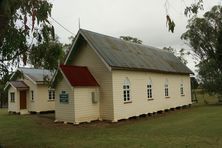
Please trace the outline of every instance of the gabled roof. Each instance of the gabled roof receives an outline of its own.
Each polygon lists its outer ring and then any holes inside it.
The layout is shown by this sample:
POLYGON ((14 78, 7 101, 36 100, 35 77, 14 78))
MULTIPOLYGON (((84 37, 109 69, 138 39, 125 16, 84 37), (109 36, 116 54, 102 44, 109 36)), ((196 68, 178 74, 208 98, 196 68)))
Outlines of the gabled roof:
MULTIPOLYGON (((35 84, 47 84, 44 82, 48 81, 52 81, 51 80, 53 76, 54 72, 49 70, 43 69, 27 68, 21 67, 17 69, 13 74, 10 79, 10 81, 13 81, 17 79, 18 77, 18 72, 20 76, 22 73, 22 76, 27 78, 32 82, 35 84)), ((8 89, 9 83, 10 82, 7 82, 4 88, 4 90, 8 89)))
POLYGON ((17 69, 11 77, 10 80, 14 79, 18 79, 14 77, 16 77, 16 72, 20 72, 21 73, 26 77, 32 81, 33 83, 38 84, 42 84, 46 81, 50 81, 52 79, 54 72, 46 69, 42 69, 28 68, 21 67, 17 69))
POLYGON ((10 81, 9 84, 16 88, 16 89, 21 90, 26 90, 30 88, 22 81, 10 81))
POLYGON ((51 80, 54 73, 55 72, 46 69, 42 69, 28 68, 18 68, 18 70, 28 77, 35 82, 38 83, 44 82, 46 79, 51 80))
POLYGON ((80 29, 73 44, 72 49, 69 54, 65 61, 65 64, 71 64, 73 56, 78 48, 78 44, 84 40, 88 42, 90 46, 94 49, 99 56, 111 69, 122 69, 129 70, 146 71, 150 71, 168 73, 190 74, 194 73, 188 68, 176 57, 173 54, 166 51, 149 46, 137 44, 121 40, 121 39, 108 36, 86 30, 80 29))
POLYGON ((67 79, 72 86, 99 86, 99 85, 95 79, 89 71, 87 67, 74 66, 66 65, 60 65, 60 69, 61 71, 67 79))

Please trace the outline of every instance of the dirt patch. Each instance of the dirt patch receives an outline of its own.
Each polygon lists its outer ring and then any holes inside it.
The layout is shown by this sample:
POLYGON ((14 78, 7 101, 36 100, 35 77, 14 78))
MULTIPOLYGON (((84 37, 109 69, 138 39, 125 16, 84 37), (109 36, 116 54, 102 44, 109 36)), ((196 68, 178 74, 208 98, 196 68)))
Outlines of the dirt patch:
POLYGON ((63 129, 72 128, 103 128, 105 127, 110 128, 122 126, 130 124, 134 124, 148 120, 153 120, 158 118, 162 118, 178 112, 191 112, 193 109, 194 108, 184 109, 179 108, 179 109, 170 110, 163 112, 154 113, 150 114, 144 114, 140 116, 136 117, 132 117, 128 119, 118 120, 120 121, 116 122, 113 123, 109 121, 93 121, 89 123, 81 123, 77 125, 72 124, 70 123, 64 124, 63 122, 59 122, 55 123, 55 114, 53 113, 43 114, 39 114, 27 115, 31 118, 39 125, 44 127, 51 128, 65 128, 63 129))

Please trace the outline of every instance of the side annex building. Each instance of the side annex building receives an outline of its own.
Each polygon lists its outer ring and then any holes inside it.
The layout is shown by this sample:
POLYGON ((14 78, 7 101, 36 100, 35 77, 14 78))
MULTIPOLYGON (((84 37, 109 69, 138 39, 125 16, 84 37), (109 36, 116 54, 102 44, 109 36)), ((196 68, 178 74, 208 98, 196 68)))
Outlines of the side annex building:
POLYGON ((4 89, 8 91, 8 112, 23 114, 28 114, 34 112, 36 113, 54 111, 55 109, 55 90, 49 88, 49 83, 46 82, 50 82, 54 72, 49 70, 43 69, 28 68, 20 67, 15 71, 6 85, 4 89))

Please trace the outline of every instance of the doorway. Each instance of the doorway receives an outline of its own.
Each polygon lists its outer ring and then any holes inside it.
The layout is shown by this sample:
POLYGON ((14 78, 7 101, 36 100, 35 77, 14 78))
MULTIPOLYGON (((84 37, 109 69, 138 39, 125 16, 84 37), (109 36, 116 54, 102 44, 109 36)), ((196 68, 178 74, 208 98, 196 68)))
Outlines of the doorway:
POLYGON ((24 90, 22 91, 20 91, 20 109, 26 109, 27 107, 26 102, 27 104, 26 99, 26 91, 24 90))

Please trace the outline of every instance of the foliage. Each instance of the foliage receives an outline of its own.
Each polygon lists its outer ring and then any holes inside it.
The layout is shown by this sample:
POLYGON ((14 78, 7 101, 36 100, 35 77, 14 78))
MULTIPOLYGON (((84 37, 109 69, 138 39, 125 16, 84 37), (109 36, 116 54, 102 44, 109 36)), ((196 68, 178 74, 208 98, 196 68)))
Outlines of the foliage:
POLYGON ((69 39, 70 43, 66 44, 63 44, 63 48, 65 51, 65 55, 67 55, 71 49, 72 44, 74 43, 75 37, 73 36, 71 36, 67 39, 69 39))
MULTIPOLYGON (((203 0, 198 0, 196 1, 189 6, 186 6, 186 7, 184 11, 184 15, 189 17, 194 16, 196 16, 198 14, 199 10, 203 10, 203 0)), ((175 22, 172 19, 168 13, 168 9, 167 4, 169 4, 168 0, 165 0, 166 13, 166 22, 169 32, 172 32, 173 34, 176 24, 175 26, 175 22)))
POLYGON ((183 34, 181 38, 187 41, 188 43, 192 48, 195 53, 199 58, 201 62, 200 62, 198 66, 199 68, 199 75, 202 82, 204 88, 211 92, 218 93, 222 94, 222 89, 221 85, 222 81, 222 20, 222 7, 220 6, 214 6, 210 11, 205 13, 203 18, 200 18, 194 17, 189 20, 187 27, 187 31, 183 34))
POLYGON ((49 37, 54 38, 54 30, 53 26, 49 23, 48 18, 51 14, 52 4, 48 2, 48 0, 1 0, 0 3, 0 18, 1 22, 0 35, 0 72, 2 77, 9 75, 9 68, 18 66, 21 62, 21 58, 25 66, 30 53, 31 47, 37 47, 33 44, 38 44, 45 43, 49 42, 49 37))
POLYGON ((199 85, 197 79, 195 77, 191 77, 191 89, 197 89, 199 85))
POLYGON ((33 46, 33 47, 30 52, 30 57, 29 55, 30 63, 36 68, 43 68, 53 70, 58 67, 59 62, 63 60, 64 54, 63 47, 62 49, 62 44, 61 44, 57 42, 51 41, 51 42, 39 44, 38 46, 33 46))
MULTIPOLYGON (((0 109, 2 106, 1 105, 5 104, 6 102, 7 104, 7 97, 8 99, 7 94, 5 91, 0 91, 0 105, 0 109)), ((4 84, 5 84, 1 79, 0 82, 0 90, 3 90, 5 86, 4 84)))
POLYGON ((51 81, 50 86, 51 88, 55 88, 55 90, 59 82, 63 79, 63 75, 62 74, 59 70, 60 69, 58 69, 55 75, 55 77, 53 81, 51 81))
POLYGON ((217 63, 216 64, 215 60, 210 59, 212 60, 206 61, 208 62, 204 61, 200 62, 199 67, 199 75, 202 83, 202 87, 207 90, 211 93, 215 93, 222 94, 222 86, 221 88, 222 80, 222 74, 221 69, 220 71, 217 65, 216 67, 217 63))
POLYGON ((170 33, 170 30, 173 34, 175 28, 175 24, 173 20, 171 19, 169 15, 166 16, 166 22, 170 33))
POLYGON ((129 36, 120 36, 120 39, 127 41, 134 42, 132 43, 142 44, 142 40, 129 36))
POLYGON ((191 6, 187 6, 184 11, 184 13, 185 15, 190 17, 191 16, 194 14, 195 16, 197 14, 199 10, 203 10, 203 0, 199 0, 195 3, 191 4, 191 6))

